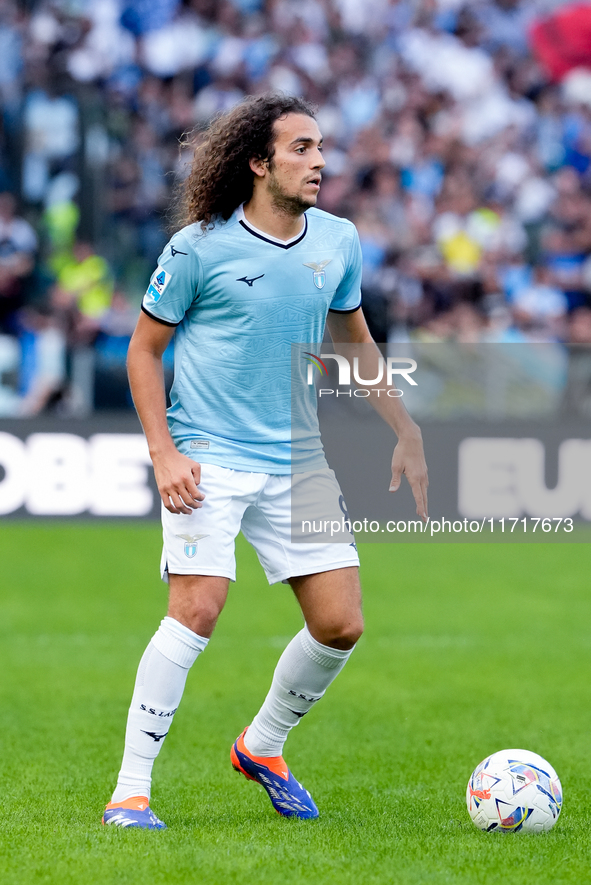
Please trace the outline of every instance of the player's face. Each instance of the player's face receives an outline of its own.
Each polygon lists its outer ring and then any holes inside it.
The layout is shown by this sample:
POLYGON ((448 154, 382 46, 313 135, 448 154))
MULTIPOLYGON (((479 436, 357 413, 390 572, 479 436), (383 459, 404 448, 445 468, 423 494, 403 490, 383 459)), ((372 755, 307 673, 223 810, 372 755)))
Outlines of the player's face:
POLYGON ((291 214, 299 214, 316 204, 321 180, 321 171, 325 164, 322 154, 322 137, 315 120, 303 114, 289 114, 274 123, 275 138, 274 145, 274 155, 267 167, 266 184, 269 195, 275 207, 291 214))

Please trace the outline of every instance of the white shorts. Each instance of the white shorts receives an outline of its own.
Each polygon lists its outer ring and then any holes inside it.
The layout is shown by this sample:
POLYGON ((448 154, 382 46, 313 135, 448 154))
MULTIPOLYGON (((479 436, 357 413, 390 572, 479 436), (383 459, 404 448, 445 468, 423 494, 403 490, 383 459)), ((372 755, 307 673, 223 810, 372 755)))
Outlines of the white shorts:
POLYGON ((292 482, 297 482, 298 488, 322 488, 323 498, 328 487, 337 513, 342 516, 342 495, 333 472, 328 468, 294 476, 238 471, 203 463, 199 487, 205 496, 202 507, 187 514, 173 514, 162 507, 163 543, 161 574, 163 580, 168 581, 168 573, 221 576, 236 581, 235 539, 240 529, 254 548, 270 584, 286 580, 290 577, 360 565, 353 537, 347 533, 345 541, 316 543, 293 543, 292 538, 292 482))

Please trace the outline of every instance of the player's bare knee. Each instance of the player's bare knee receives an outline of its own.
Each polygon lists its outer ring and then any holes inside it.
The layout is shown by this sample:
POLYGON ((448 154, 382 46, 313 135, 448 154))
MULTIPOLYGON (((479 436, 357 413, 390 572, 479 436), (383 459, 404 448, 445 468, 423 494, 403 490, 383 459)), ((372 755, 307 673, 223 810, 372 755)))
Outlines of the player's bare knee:
POLYGON ((327 646, 338 649, 345 650, 351 649, 356 644, 363 632, 364 626, 363 620, 361 616, 357 619, 326 625, 318 630, 318 641, 327 646))
POLYGON ((346 649, 351 648, 357 643, 363 632, 364 626, 362 618, 354 622, 347 625, 338 639, 343 645, 335 645, 334 647, 346 649))
POLYGON ((193 601, 185 601, 183 607, 170 605, 168 614, 195 633, 208 639, 212 634, 216 625, 221 610, 215 600, 208 600, 200 599, 193 601))
POLYGON ((198 628, 194 632, 204 631, 199 635, 211 636, 217 623, 220 611, 209 607, 197 608, 194 615, 194 622, 198 628))

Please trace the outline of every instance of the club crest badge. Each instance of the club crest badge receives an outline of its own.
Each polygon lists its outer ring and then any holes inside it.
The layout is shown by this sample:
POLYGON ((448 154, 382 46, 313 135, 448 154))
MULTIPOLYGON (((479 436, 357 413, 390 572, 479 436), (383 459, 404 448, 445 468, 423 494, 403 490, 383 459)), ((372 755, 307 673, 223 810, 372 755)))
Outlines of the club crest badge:
POLYGON ((209 536, 206 534, 198 534, 191 536, 184 534, 178 534, 177 537, 185 541, 184 550, 185 555, 189 558, 193 558, 197 552, 197 542, 202 539, 209 536))
POLYGON ((314 271, 313 276, 313 281, 316 288, 321 289, 325 286, 326 280, 326 274, 324 269, 333 259, 327 259, 319 263, 312 262, 306 263, 303 265, 310 268, 314 271))

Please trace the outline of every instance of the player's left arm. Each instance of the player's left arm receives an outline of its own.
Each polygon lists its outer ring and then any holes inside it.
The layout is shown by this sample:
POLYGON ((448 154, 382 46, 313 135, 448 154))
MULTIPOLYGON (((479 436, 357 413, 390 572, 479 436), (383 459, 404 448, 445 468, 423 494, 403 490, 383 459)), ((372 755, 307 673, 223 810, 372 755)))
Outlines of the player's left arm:
MULTIPOLYGON (((392 479, 389 489, 394 492, 400 487, 402 473, 407 476, 416 504, 417 514, 426 521, 428 513, 427 489, 428 485, 428 473, 423 448, 422 435, 419 427, 409 415, 400 398, 382 397, 372 392, 368 399, 382 418, 391 426, 398 438, 392 458, 392 479)), ((352 345, 361 345, 357 352, 361 377, 366 378, 376 377, 376 368, 381 355, 370 333, 361 308, 350 312, 328 312, 327 325, 336 351, 339 352, 339 344, 352 345)), ((345 356, 351 357, 351 348, 347 346, 345 356)), ((371 392, 371 384, 365 385, 371 392)))

